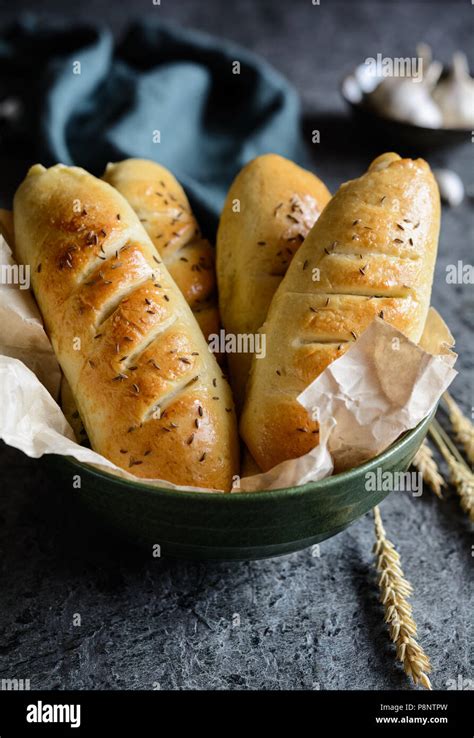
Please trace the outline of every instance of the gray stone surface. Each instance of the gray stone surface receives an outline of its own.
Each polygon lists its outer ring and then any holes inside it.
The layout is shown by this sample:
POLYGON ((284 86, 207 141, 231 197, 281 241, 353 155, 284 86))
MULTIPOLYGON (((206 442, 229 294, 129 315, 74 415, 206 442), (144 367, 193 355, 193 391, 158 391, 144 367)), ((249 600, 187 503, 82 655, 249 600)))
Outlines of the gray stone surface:
MULTIPOLYGON (((321 544, 318 557, 308 550, 273 560, 235 564, 183 562, 153 559, 105 535, 74 503, 70 490, 58 489, 43 465, 10 448, 1 447, 0 542, 0 677, 30 678, 32 688, 131 689, 171 688, 176 689, 301 689, 410 688, 394 660, 377 597, 371 550, 373 539, 371 515, 367 515, 348 530, 321 544), (81 616, 81 626, 73 626, 75 613, 81 616)), ((431 43, 445 62, 454 48, 471 46, 474 10, 469 3, 338 3, 322 0, 319 8, 307 0, 295 2, 241 2, 221 4, 214 0, 165 2, 158 8, 150 2, 116 3, 83 1, 68 5, 70 17, 103 19, 120 32, 129 18, 141 12, 165 17, 234 39, 265 56, 295 83, 304 101, 306 131, 321 128, 322 144, 313 148, 315 168, 334 190, 340 181, 358 175, 379 148, 352 128, 336 87, 343 73, 367 56, 411 54, 419 38, 431 43)), ((413 605, 421 642, 433 661, 433 686, 445 689, 450 679, 474 677, 472 661, 472 539, 469 525, 452 491, 441 504, 428 490, 419 498, 395 492, 380 506, 388 533, 401 553, 406 574, 414 586, 413 605)), ((472 405, 472 285, 446 285, 445 266, 460 259, 472 263, 472 200, 453 211, 445 210, 433 299, 455 335, 460 356, 453 392, 467 412, 472 405)), ((431 164, 452 166, 468 185, 473 185, 472 148, 468 147, 429 155, 431 164)), ((18 160, 1 150, 2 190, 6 196, 17 175, 18 160)), ((37 10, 37 3, 18 2, 0 11, 0 21, 5 22, 25 7, 37 10)), ((41 9, 62 10, 62 2, 42 2, 41 9)))

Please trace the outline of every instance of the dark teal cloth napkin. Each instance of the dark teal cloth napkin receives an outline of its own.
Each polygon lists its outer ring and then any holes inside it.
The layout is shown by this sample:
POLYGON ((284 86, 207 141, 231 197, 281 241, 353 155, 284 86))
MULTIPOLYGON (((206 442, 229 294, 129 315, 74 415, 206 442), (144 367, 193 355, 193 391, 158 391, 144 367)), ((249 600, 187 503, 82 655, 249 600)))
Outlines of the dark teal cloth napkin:
POLYGON ((272 151, 299 161, 305 158, 300 133, 298 96, 286 80, 261 58, 225 40, 164 23, 136 22, 116 46, 107 28, 92 25, 72 27, 44 24, 30 17, 0 34, 0 84, 22 100, 22 111, 16 124, 20 134, 36 141, 35 154, 45 166, 57 162, 80 165, 100 176, 108 161, 115 161, 128 157, 152 158, 170 169, 185 187, 198 216, 207 221, 208 227, 214 226, 230 182, 244 164, 257 155, 272 151), (234 74, 236 63, 240 62, 240 74, 234 74))

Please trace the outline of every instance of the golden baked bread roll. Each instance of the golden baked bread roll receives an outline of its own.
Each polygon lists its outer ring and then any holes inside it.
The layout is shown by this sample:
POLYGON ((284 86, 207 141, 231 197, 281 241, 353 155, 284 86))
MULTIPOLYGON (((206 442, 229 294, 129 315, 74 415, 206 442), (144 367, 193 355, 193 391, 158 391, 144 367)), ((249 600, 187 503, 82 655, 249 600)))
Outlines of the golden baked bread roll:
POLYGON ((128 159, 120 162, 108 164, 103 179, 117 189, 127 200, 138 216, 169 272, 187 300, 206 338, 219 330, 219 316, 217 307, 214 250, 210 243, 201 236, 199 228, 183 189, 176 179, 167 169, 152 161, 140 159, 128 159))
POLYGON ((327 206, 296 255, 272 302, 262 331, 266 333, 266 358, 253 361, 241 423, 242 435, 256 461, 264 471, 284 460, 304 455, 318 443, 318 425, 295 398, 333 361, 344 353, 376 316, 380 316, 416 342, 420 339, 428 311, 438 241, 440 218, 439 191, 428 164, 422 160, 401 159, 397 154, 389 153, 377 158, 361 178, 343 184, 327 206))
POLYGON ((17 260, 30 266, 33 289, 57 358, 71 388, 92 447, 118 465, 141 477, 166 479, 177 484, 229 489, 237 466, 237 433, 230 390, 190 309, 129 204, 113 187, 78 168, 58 165, 48 169, 36 164, 18 189, 13 205, 17 260))
POLYGON ((61 408, 66 419, 74 432, 77 442, 83 445, 89 445, 86 431, 79 413, 76 402, 69 384, 63 375, 61 378, 60 391, 60 402, 61 408))
MULTIPOLYGON (((218 332, 219 328, 219 316, 216 301, 214 251, 209 242, 200 236, 198 225, 191 211, 189 203, 183 189, 173 175, 165 168, 150 160, 129 159, 118 163, 108 165, 102 178, 117 189, 128 201, 138 216, 168 270, 190 305, 205 337, 218 332)), ((63 376, 61 387, 61 402, 64 413, 77 434, 77 429, 82 423, 75 407, 72 393, 63 376)))
MULTIPOLYGON (((294 255, 330 198, 330 192, 316 176, 283 157, 273 154, 266 154, 255 159, 245 166, 236 177, 228 193, 218 229, 216 261, 221 318, 226 333, 235 335, 256 334, 265 320, 271 300, 294 255)), ((228 353, 230 376, 237 406, 241 405, 253 353, 228 353)))

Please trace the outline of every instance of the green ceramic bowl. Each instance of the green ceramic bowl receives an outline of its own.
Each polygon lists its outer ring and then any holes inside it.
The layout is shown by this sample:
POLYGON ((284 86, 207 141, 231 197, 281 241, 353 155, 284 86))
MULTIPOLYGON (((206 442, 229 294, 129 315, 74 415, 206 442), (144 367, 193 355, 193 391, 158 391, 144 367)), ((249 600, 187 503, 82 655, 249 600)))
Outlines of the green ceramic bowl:
POLYGON ((366 491, 366 473, 380 468, 384 471, 403 471, 407 469, 427 432, 434 412, 395 442, 388 450, 364 465, 320 481, 302 486, 263 492, 223 494, 172 491, 123 480, 66 457, 50 457, 55 469, 70 490, 72 476, 79 474, 81 478, 81 489, 76 491, 87 505, 117 532, 136 544, 148 547, 158 544, 162 556, 196 559, 245 560, 271 557, 297 551, 335 535, 375 506, 387 495, 387 491, 366 491))

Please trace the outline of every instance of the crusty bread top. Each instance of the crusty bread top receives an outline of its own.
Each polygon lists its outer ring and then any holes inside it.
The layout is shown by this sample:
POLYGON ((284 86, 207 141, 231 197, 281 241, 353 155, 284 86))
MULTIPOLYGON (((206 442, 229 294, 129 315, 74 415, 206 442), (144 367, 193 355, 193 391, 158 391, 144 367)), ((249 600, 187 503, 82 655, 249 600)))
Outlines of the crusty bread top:
MULTIPOLYGON (((423 160, 401 159, 396 153, 387 153, 376 158, 362 177, 343 184, 337 193, 337 199, 330 202, 323 215, 312 230, 288 273, 280 294, 293 292, 325 296, 336 295, 362 297, 369 317, 373 317, 378 299, 393 298, 394 316, 386 305, 383 317, 390 322, 392 316, 400 330, 417 342, 421 336, 429 306, 440 224, 440 203, 438 187, 427 163, 423 160)), ((355 325, 341 333, 339 337, 347 341, 355 340, 351 331, 359 334, 368 324, 362 315, 356 321, 355 325)), ((311 332, 317 324, 322 331, 330 311, 320 311, 311 321, 311 332)))
POLYGON ((237 467, 237 441, 230 390, 188 306, 129 204, 113 187, 78 168, 57 165, 49 169, 34 165, 15 195, 14 214, 17 259, 31 266, 33 288, 55 351, 72 391, 93 449, 141 477, 160 477, 179 484, 228 489, 237 467))
MULTIPOLYGON (((220 221, 217 240, 217 269, 221 317, 226 332, 234 334, 255 334, 264 322, 272 298, 295 254, 330 198, 330 193, 322 182, 312 173, 276 154, 267 154, 258 157, 249 163, 239 172, 228 193, 220 221)), ((252 358, 252 354, 236 354, 229 356, 232 383, 238 404, 242 401, 244 389, 252 358)))
POLYGON ((376 316, 381 316, 416 342, 421 337, 429 305, 440 223, 440 205, 437 185, 427 163, 422 160, 401 159, 397 154, 389 153, 378 157, 361 178, 343 184, 327 206, 296 255, 273 299, 266 321, 262 328, 267 340, 266 358, 253 361, 241 425, 242 434, 257 463, 266 470, 285 459, 300 456, 316 446, 318 425, 295 399, 330 363, 341 355, 376 316))
POLYGON ((102 178, 117 189, 131 205, 162 258, 164 263, 193 311, 206 337, 218 331, 219 323, 217 304, 214 250, 209 241, 202 237, 184 190, 171 172, 154 161, 132 158, 116 163, 109 163, 102 178))

